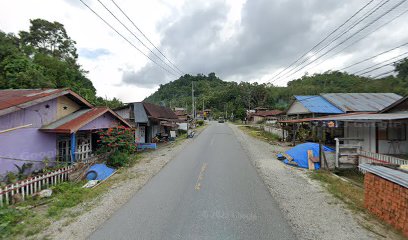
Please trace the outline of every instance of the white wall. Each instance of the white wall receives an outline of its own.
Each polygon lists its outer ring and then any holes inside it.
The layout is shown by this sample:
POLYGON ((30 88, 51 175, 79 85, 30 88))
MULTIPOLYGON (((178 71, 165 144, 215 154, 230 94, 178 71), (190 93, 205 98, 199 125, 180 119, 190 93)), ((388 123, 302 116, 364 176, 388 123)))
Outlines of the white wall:
MULTIPOLYGON (((360 138, 365 140, 361 142, 362 150, 376 153, 377 149, 376 148, 376 129, 374 124, 368 124, 358 123, 355 125, 352 123, 348 123, 351 124, 344 128, 344 138, 360 138)), ((392 144, 395 145, 390 147, 391 143, 389 140, 379 140, 378 145, 379 146, 378 153, 385 154, 408 154, 408 142, 407 140, 392 144)), ((406 130, 408 135, 408 127, 406 130)))
MULTIPOLYGON (((379 140, 379 153, 388 154, 408 154, 408 142, 407 140, 403 141, 400 141, 392 143, 391 141, 387 140, 379 140)), ((408 138, 408 126, 406 129, 406 135, 408 138)))
POLYGON ((303 104, 298 101, 295 101, 289 108, 287 112, 287 115, 306 114, 311 112, 306 108, 303 105, 303 104))
MULTIPOLYGON (((370 124, 360 123, 346 123, 349 125, 345 126, 344 133, 344 137, 347 138, 360 138, 364 140, 361 142, 362 150, 366 151, 375 152, 376 152, 376 132, 375 127, 370 124)), ((348 144, 353 144, 356 143, 352 141, 348 144)))

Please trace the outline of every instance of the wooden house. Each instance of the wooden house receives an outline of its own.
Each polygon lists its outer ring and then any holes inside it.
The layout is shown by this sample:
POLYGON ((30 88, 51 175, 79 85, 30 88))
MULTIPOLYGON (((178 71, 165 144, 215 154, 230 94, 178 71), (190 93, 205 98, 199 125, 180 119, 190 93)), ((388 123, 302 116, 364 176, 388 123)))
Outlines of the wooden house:
POLYGON ((135 138, 137 143, 151 143, 153 138, 158 134, 165 135, 169 135, 171 130, 177 129, 178 116, 169 108, 145 102, 136 102, 132 103, 129 103, 125 106, 114 110, 116 113, 125 119, 127 119, 130 124, 135 127, 136 131, 135 134, 136 134, 135 138))

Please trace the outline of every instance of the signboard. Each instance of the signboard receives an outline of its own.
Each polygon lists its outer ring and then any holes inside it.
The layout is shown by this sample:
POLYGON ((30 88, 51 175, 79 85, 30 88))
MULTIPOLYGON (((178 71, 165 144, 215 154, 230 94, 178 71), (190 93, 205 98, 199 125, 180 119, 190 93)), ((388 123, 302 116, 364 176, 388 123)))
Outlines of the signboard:
POLYGON ((140 126, 136 129, 135 134, 135 139, 136 143, 145 143, 145 126, 140 126))

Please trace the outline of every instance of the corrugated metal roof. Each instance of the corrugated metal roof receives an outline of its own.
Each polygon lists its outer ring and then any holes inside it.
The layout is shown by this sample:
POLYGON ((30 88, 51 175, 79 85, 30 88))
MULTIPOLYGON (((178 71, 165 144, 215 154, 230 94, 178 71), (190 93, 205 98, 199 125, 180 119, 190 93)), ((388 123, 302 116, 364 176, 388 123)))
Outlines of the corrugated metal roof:
POLYGON ((324 98, 336 106, 340 109, 345 112, 375 112, 380 111, 385 108, 402 98, 401 96, 394 93, 329 93, 325 94, 321 94, 324 98))
POLYGON ((408 188, 408 174, 402 171, 397 170, 386 167, 374 165, 366 163, 364 163, 359 165, 359 168, 363 171, 369 172, 385 179, 400 185, 406 188, 408 188))
POLYGON ((255 113, 251 114, 254 116, 260 116, 265 117, 270 116, 274 116, 282 114, 283 112, 279 110, 271 110, 267 111, 259 111, 255 113))
POLYGON ((142 102, 148 116, 157 119, 178 119, 177 115, 169 108, 153 104, 152 103, 142 102))
POLYGON ((56 129, 61 126, 83 115, 92 110, 93 109, 81 109, 58 120, 47 125, 42 127, 41 129, 43 130, 47 130, 56 129))
POLYGON ((408 113, 391 113, 373 114, 365 113, 363 114, 355 114, 349 115, 350 114, 341 115, 329 116, 318 118, 313 119, 315 120, 326 121, 328 120, 343 121, 368 121, 370 120, 375 121, 400 120, 404 120, 408 119, 408 113))
POLYGON ((6 90, 0 90, 0 110, 1 110, 37 99, 43 97, 54 94, 58 92, 65 91, 62 89, 50 89, 46 90, 40 89, 8 89, 6 90))
POLYGON ((148 122, 148 118, 147 115, 146 110, 145 110, 142 102, 135 102, 137 103, 133 103, 134 109, 135 122, 140 123, 146 123, 148 122))
POLYGON ((399 105, 404 104, 404 102, 408 101, 408 96, 404 97, 398 100, 392 104, 385 108, 380 111, 380 113, 385 113, 391 111, 399 105))
POLYGON ((351 113, 339 114, 327 116, 317 117, 311 118, 293 119, 281 120, 278 122, 285 123, 299 123, 304 122, 319 121, 325 121, 330 120, 343 118, 347 118, 351 116, 358 115, 367 114, 373 114, 376 112, 370 112, 364 113, 359 112, 355 113, 351 113))
POLYGON ((70 95, 76 101, 86 106, 91 107, 93 106, 80 96, 72 91, 68 89, 7 89, 5 90, 0 90, 0 115, 2 115, 10 113, 45 101, 64 95, 70 95))
POLYGON ((62 133, 71 133, 75 132, 88 123, 97 118, 108 112, 121 121, 126 127, 132 127, 127 122, 118 115, 108 108, 106 107, 98 107, 96 108, 80 110, 76 112, 45 126, 41 128, 42 131, 62 133))
POLYGON ((294 96, 297 101, 298 101, 311 112, 314 113, 319 113, 336 114, 343 113, 343 111, 338 108, 325 99, 321 96, 315 95, 309 96, 305 95, 307 96, 294 96))

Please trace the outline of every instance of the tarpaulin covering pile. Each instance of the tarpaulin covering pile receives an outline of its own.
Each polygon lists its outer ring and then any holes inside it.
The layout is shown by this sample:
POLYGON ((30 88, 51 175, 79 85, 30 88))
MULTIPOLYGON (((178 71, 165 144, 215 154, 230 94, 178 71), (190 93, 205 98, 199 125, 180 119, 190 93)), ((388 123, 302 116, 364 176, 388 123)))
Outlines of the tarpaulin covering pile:
POLYGON ((115 169, 107 167, 105 164, 95 164, 89 168, 86 174, 87 181, 88 180, 104 180, 110 176, 115 172, 115 169))
MULTIPOLYGON (((319 144, 317 143, 304 143, 296 146, 292 148, 285 152, 288 155, 293 158, 293 162, 294 162, 300 167, 304 168, 308 168, 308 150, 312 150, 313 152, 313 156, 315 157, 319 157, 319 144)), ((322 150, 328 152, 334 152, 334 150, 326 146, 322 146, 322 150)), ((315 169, 319 169, 320 167, 320 163, 314 163, 315 167, 315 169)), ((283 163, 290 164, 290 162, 286 158, 283 163)), ((278 158, 280 158, 284 155, 281 154, 277 154, 278 158)))

